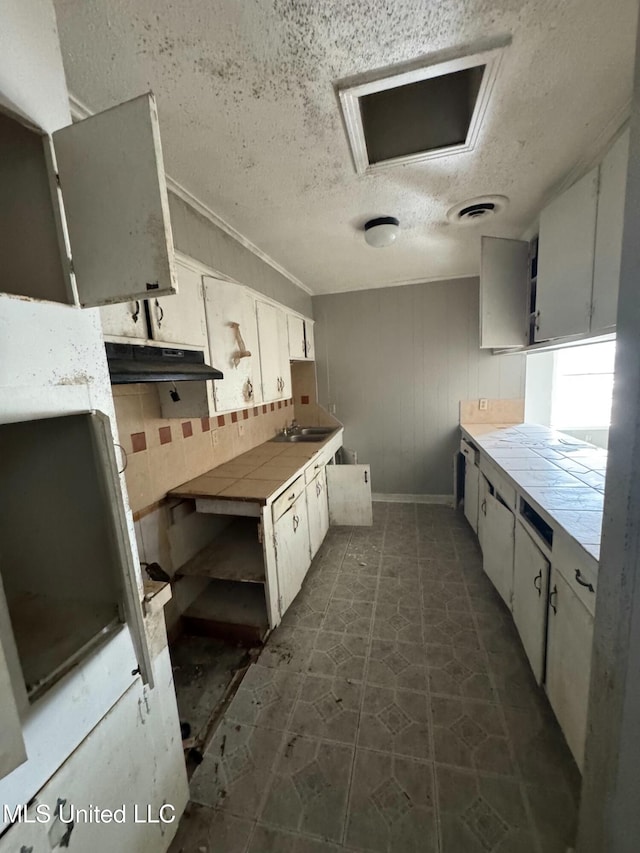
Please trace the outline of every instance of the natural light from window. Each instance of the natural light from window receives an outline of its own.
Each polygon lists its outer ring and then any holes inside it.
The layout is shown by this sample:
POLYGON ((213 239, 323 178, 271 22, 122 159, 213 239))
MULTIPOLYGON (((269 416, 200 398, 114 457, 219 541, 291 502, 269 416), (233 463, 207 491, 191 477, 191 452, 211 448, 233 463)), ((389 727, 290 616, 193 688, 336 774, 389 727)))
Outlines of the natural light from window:
POLYGON ((588 430, 606 429, 610 425, 615 353, 615 340, 596 344, 579 346, 558 350, 554 354, 554 365, 553 374, 550 425, 561 430, 573 429, 588 430))

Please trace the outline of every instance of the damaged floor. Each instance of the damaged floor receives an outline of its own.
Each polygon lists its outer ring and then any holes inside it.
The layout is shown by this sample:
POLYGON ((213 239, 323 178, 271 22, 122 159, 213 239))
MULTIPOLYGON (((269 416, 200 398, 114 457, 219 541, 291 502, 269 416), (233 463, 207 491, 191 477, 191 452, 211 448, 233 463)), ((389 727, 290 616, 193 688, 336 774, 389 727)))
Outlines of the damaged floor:
POLYGON ((249 669, 191 782, 191 801, 170 853, 328 853, 340 850, 415 853, 565 853, 574 836, 580 778, 544 695, 536 686, 510 616, 484 574, 476 540, 462 515, 442 506, 375 503, 373 528, 332 528, 312 566, 302 590, 257 661, 249 669))

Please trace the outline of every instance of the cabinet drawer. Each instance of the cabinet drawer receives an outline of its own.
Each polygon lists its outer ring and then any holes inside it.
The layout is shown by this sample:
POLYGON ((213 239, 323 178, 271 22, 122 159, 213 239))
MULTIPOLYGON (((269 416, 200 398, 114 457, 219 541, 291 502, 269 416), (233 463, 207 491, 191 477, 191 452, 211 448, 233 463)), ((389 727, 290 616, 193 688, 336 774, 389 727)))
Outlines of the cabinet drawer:
POLYGON ((307 485, 313 481, 321 470, 325 468, 331 458, 331 454, 327 454, 324 451, 308 465, 304 473, 305 482, 307 485))
POLYGON ((582 549, 580 545, 563 531, 555 529, 551 557, 552 566, 561 575, 572 591, 582 603, 590 614, 594 617, 597 585, 598 563, 594 558, 582 549))
POLYGON ((298 498, 304 492, 305 486, 305 476, 300 476, 275 500, 272 506, 272 518, 275 523, 298 498))
POLYGON ((477 449, 470 443, 466 439, 462 438, 460 444, 460 451, 465 457, 469 462, 477 465, 479 453, 477 449))
POLYGON ((508 507, 516 509, 516 489, 509 483, 506 478, 492 462, 483 454, 481 454, 479 467, 481 471, 508 507))

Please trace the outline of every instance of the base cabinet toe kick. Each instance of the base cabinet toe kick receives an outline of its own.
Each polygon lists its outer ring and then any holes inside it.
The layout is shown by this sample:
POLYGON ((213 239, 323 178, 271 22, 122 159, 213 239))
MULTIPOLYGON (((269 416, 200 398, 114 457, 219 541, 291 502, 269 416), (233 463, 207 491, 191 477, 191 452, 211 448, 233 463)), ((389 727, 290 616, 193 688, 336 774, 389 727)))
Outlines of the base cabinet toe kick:
MULTIPOLYGON (((502 449, 493 457, 491 448, 508 446, 504 439, 491 443, 487 451, 463 431, 460 451, 464 459, 464 514, 478 538, 482 553, 483 569, 511 613, 535 679, 544 690, 579 769, 583 766, 598 568, 598 561, 544 508, 541 493, 553 490, 534 488, 535 498, 509 475, 509 452, 502 449)), ((562 482, 561 497, 571 500, 572 483, 562 482)))

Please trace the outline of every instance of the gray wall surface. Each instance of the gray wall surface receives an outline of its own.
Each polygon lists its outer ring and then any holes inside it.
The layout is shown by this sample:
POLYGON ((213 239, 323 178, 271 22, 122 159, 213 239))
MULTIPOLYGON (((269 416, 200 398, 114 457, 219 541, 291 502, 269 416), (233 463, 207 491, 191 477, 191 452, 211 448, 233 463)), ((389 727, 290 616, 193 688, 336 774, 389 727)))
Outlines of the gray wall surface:
POLYGON ((181 252, 257 291, 262 293, 282 304, 309 317, 313 317, 311 296, 228 234, 223 231, 175 194, 169 192, 170 212, 175 248, 181 252))
POLYGON ((357 450, 359 461, 371 463, 372 490, 376 493, 399 494, 451 495, 453 488, 452 456, 459 442, 458 407, 460 399, 491 398, 519 398, 524 395, 525 357, 521 355, 495 355, 479 349, 479 294, 477 277, 448 281, 318 296, 313 298, 318 371, 319 401, 324 406, 336 405, 335 414, 345 425, 345 446, 357 450))

